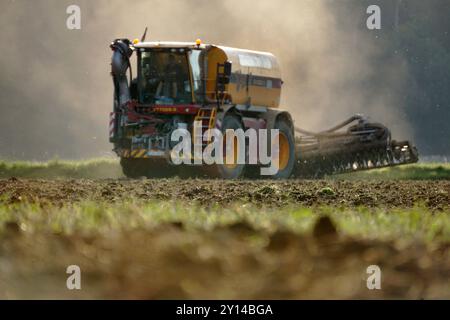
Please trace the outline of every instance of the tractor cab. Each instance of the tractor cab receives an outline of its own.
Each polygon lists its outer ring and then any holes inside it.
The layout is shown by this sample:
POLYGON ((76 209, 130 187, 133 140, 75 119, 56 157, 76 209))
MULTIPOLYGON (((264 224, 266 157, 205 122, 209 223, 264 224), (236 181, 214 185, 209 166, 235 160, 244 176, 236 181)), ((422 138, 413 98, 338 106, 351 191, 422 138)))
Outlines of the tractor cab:
POLYGON ((135 45, 137 56, 138 71, 137 86, 137 99, 141 105, 175 105, 179 104, 183 105, 202 102, 201 63, 202 47, 193 43, 157 42, 144 42, 135 45))

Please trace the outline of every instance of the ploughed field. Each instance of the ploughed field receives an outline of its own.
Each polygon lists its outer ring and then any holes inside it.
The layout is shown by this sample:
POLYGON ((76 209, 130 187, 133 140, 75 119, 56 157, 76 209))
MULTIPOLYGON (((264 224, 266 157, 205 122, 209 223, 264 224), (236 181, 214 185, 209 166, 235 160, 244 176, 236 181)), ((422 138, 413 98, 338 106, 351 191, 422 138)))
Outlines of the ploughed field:
POLYGON ((257 206, 275 206, 282 207, 286 205, 352 207, 364 206, 368 207, 409 208, 420 205, 433 210, 442 210, 450 207, 450 181, 398 181, 296 180, 277 181, 265 180, 253 181, 249 180, 233 181, 198 179, 143 179, 139 180, 123 179, 109 179, 97 180, 77 179, 55 180, 23 179, 13 178, 0 180, 0 191, 3 203, 10 203, 31 202, 45 204, 61 205, 85 201, 97 201, 120 202, 133 199, 137 199, 145 201, 158 200, 172 200, 194 202, 205 206, 218 205, 226 205, 232 203, 253 204, 257 206))
POLYGON ((229 181, 198 179, 129 180, 119 177, 115 179, 81 179, 64 176, 58 179, 43 179, 5 176, 0 182, 0 298, 140 298, 147 299, 192 298, 255 299, 343 298, 450 298, 450 181, 446 179, 434 180, 406 180, 374 178, 368 179, 363 173, 356 177, 348 176, 330 180, 246 181, 229 181), (81 290, 68 290, 66 269, 70 264, 81 267, 81 290), (381 290, 368 290, 366 268, 375 264, 381 268, 381 290))

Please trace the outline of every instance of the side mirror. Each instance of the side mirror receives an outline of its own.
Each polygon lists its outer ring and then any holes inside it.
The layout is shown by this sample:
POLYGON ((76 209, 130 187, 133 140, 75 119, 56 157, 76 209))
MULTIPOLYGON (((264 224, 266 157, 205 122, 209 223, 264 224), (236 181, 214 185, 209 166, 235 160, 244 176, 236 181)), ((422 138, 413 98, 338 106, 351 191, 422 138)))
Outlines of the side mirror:
POLYGON ((225 90, 225 86, 230 83, 231 74, 232 68, 232 64, 229 60, 223 63, 225 64, 218 64, 217 67, 217 91, 220 92, 224 92, 225 90))
POLYGON ((223 69, 224 67, 224 75, 226 79, 227 82, 226 83, 227 85, 230 81, 231 74, 232 68, 232 63, 230 61, 226 61, 224 64, 223 69))

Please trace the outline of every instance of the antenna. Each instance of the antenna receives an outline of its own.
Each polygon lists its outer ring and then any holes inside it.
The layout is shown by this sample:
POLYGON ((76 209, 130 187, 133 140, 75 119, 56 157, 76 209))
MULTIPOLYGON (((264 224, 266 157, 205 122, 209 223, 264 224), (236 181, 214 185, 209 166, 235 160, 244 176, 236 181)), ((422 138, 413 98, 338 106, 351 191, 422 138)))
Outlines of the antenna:
POLYGON ((141 42, 144 42, 147 34, 148 27, 146 27, 143 35, 141 39, 141 42))

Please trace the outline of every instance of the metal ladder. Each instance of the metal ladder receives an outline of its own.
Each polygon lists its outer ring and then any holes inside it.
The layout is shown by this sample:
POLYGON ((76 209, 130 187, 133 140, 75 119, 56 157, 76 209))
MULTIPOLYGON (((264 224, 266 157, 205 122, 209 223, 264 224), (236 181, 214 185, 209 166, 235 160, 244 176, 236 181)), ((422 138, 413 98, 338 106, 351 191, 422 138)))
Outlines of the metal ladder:
POLYGON ((207 141, 203 141, 203 135, 205 131, 209 129, 213 129, 215 126, 217 111, 217 107, 202 107, 198 112, 194 119, 194 123, 195 121, 201 122, 200 130, 194 126, 193 131, 194 142, 201 138, 202 146, 205 147, 211 140, 210 134, 207 141))

